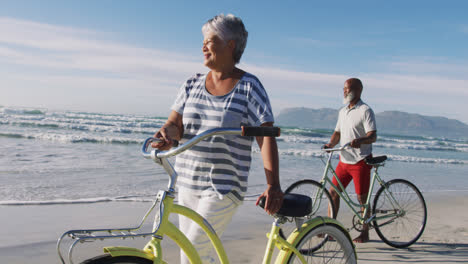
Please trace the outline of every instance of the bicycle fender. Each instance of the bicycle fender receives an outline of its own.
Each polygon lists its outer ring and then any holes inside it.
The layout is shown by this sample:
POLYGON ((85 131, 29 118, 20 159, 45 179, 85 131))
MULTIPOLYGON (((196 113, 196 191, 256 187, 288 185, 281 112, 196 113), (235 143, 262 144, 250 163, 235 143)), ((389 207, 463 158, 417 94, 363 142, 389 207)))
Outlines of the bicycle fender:
MULTIPOLYGON (((327 217, 323 217, 319 216, 311 219, 303 224, 300 228, 296 230, 288 237, 287 241, 294 246, 299 242, 297 238, 303 234, 301 233, 307 232, 313 228, 318 226, 327 224, 334 225, 342 229, 347 235, 349 238, 349 233, 347 232, 345 227, 338 221, 334 219, 327 217)), ((284 263, 289 257, 292 252, 288 248, 281 250, 277 256, 275 263, 278 264, 284 263)))
POLYGON ((290 235, 287 240, 290 243, 294 241, 299 234, 305 231, 307 231, 317 226, 325 224, 332 224, 337 226, 347 233, 349 233, 345 230, 347 230, 340 222, 335 219, 327 217, 318 216, 313 218, 306 222, 297 230, 290 235))
POLYGON ((154 257, 154 255, 149 252, 135 248, 127 247, 104 247, 104 252, 109 254, 113 257, 122 256, 131 256, 143 258, 153 261, 154 257))

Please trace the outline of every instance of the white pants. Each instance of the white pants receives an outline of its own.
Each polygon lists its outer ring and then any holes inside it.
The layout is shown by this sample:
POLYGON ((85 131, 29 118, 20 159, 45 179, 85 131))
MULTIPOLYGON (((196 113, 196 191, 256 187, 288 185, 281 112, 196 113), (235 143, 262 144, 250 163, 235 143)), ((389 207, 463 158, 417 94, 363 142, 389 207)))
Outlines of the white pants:
MULTIPOLYGON (((238 207, 239 206, 226 196, 223 200, 219 199, 216 193, 205 197, 194 195, 186 191, 178 192, 178 203, 195 211, 206 219, 211 225, 219 237, 224 231, 231 220, 238 207)), ((179 215, 179 228, 194 245, 201 258, 203 263, 215 263, 215 259, 218 259, 216 252, 209 238, 200 226, 186 217, 179 215)), ((181 249, 181 264, 191 263, 181 249)))

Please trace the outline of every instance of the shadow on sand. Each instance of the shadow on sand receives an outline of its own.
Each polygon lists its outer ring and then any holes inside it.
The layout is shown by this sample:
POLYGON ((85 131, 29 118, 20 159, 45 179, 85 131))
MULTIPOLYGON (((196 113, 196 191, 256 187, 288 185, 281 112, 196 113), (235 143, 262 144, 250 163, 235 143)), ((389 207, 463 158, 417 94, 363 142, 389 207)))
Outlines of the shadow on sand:
POLYGON ((389 261, 389 263, 397 261, 401 263, 467 263, 468 257, 468 243, 443 243, 439 242, 435 243, 425 242, 417 242, 408 248, 400 249, 394 248, 387 245, 381 241, 372 240, 368 243, 357 246, 359 262, 363 261, 367 263, 385 263, 389 261))

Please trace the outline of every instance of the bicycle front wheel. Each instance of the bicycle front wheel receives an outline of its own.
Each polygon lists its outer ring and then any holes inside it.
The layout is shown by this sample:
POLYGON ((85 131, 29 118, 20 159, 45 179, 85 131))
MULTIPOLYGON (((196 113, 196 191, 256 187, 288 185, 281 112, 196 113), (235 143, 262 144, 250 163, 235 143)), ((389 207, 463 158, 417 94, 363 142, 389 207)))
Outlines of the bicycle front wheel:
POLYGON ((375 228, 378 235, 384 242, 393 247, 400 248, 404 248, 409 246, 416 242, 420 237, 425 229, 427 218, 427 211, 425 201, 421 193, 413 183, 402 179, 396 179, 388 182, 377 191, 374 201, 373 212, 376 218, 373 222, 375 228))
POLYGON ((111 255, 105 254, 106 255, 101 255, 84 261, 80 264, 151 264, 154 262, 152 261, 144 258, 132 256, 122 256, 112 257, 111 255))
MULTIPOLYGON (((357 263, 357 258, 352 241, 348 234, 339 226, 332 224, 324 224, 313 228, 307 232, 302 236, 297 237, 298 242, 295 246, 305 259, 307 263, 353 264, 357 263), (327 241, 323 242, 324 237, 327 237, 327 241), (318 249, 317 244, 322 244, 318 249)), ((302 263, 299 257, 292 253, 286 263, 291 264, 302 263)))

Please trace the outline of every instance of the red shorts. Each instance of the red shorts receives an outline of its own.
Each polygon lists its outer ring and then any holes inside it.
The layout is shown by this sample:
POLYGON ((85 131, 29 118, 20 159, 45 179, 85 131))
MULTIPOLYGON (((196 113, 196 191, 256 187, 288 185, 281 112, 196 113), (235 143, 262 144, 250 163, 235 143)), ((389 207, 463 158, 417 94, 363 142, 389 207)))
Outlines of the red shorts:
MULTIPOLYGON (((335 172, 342 184, 345 189, 351 181, 354 180, 355 190, 357 195, 367 194, 369 189, 370 181, 370 173, 372 166, 366 164, 364 160, 362 160, 355 164, 347 164, 340 161, 336 168, 335 172)), ((334 176, 332 180, 334 186, 338 187, 340 186, 334 176)))

